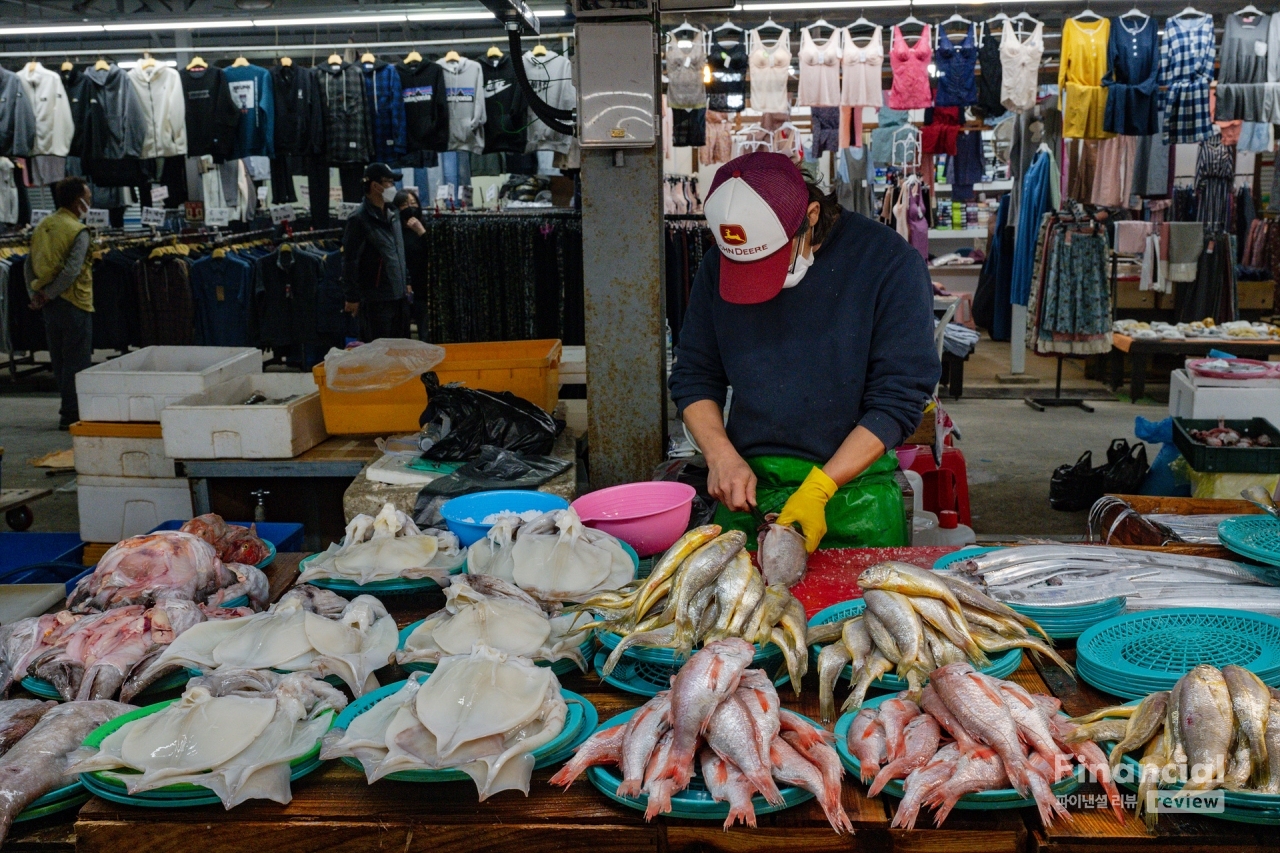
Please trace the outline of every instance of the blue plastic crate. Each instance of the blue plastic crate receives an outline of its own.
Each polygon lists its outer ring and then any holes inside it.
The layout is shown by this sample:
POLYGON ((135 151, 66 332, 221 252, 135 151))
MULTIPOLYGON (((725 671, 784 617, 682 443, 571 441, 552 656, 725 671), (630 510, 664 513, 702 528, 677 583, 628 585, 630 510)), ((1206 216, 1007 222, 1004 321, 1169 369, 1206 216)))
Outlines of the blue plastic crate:
POLYGON ((81 546, 80 536, 76 533, 2 532, 0 536, 0 583, 41 582, 5 578, 9 573, 17 569, 34 564, 75 560, 71 553, 81 546))
MULTIPOLYGON (((295 552, 304 550, 304 532, 303 525, 299 523, 275 522, 252 522, 230 521, 229 524, 247 528, 251 525, 256 525, 256 532, 259 537, 275 546, 277 552, 295 552)), ((149 532, 169 531, 178 530, 187 522, 182 520, 170 520, 162 523, 149 532)))

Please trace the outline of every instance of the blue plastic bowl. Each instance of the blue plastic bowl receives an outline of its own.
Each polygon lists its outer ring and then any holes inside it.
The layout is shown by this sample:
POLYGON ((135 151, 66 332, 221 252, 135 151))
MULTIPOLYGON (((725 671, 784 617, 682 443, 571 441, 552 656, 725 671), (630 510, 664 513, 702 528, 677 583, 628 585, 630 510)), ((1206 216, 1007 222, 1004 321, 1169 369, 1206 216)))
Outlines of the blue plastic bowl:
POLYGON ((458 536, 464 547, 470 546, 486 536, 492 524, 482 523, 482 519, 501 511, 518 512, 536 510, 543 512, 568 509, 569 503, 562 498, 549 493, 529 490, 499 490, 470 494, 450 500, 441 507, 441 514, 445 519, 449 530, 458 536))

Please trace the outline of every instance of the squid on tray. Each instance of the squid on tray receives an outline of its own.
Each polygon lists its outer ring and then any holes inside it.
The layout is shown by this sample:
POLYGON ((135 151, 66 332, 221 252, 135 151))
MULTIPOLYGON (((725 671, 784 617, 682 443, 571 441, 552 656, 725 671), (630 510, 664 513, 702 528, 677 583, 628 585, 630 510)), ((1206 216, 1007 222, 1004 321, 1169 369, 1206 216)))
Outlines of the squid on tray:
POLYGON ((423 661, 436 662, 449 655, 468 654, 477 642, 509 655, 517 655, 550 663, 571 658, 585 673, 587 663, 580 650, 586 632, 593 628, 594 621, 589 614, 575 613, 551 616, 530 596, 514 584, 491 575, 472 575, 455 579, 445 591, 446 606, 423 621, 406 639, 403 649, 395 654, 399 664, 423 661))
POLYGON ((65 700, 108 699, 120 694, 128 701, 152 681, 139 676, 147 661, 192 627, 208 621, 234 620, 252 612, 247 608, 210 607, 179 598, 163 599, 151 606, 132 604, 97 613, 83 614, 66 611, 20 620, 0 629, 0 693, 6 692, 15 681, 29 675, 49 681, 65 700))
POLYGON ((507 655, 479 643, 468 654, 445 657, 430 676, 416 673, 400 689, 357 717, 347 729, 334 729, 325 735, 321 759, 352 757, 360 761, 370 784, 394 772, 422 769, 457 769, 474 779, 481 801, 500 791, 519 790, 527 795, 536 761, 532 753, 562 733, 568 712, 555 673, 522 657, 507 655))
POLYGON ((228 810, 249 799, 269 799, 286 805, 291 799, 289 763, 312 750, 331 722, 331 711, 341 711, 347 704, 344 694, 329 685, 300 672, 282 675, 269 672, 228 668, 190 681, 180 700, 158 712, 132 721, 105 738, 98 750, 86 747, 77 754, 71 770, 77 773, 126 769, 137 772, 117 774, 130 795, 184 782, 210 789, 228 810))
POLYGON ((550 511, 526 523, 513 513, 493 525, 485 538, 470 546, 467 557, 468 571, 472 574, 491 575, 513 583, 541 602, 580 602, 600 592, 617 590, 635 578, 635 565, 617 540, 608 534, 586 527, 573 509, 550 511))
POLYGON ((139 673, 138 682, 148 684, 175 670, 185 668, 207 672, 230 668, 257 669, 335 675, 348 685, 356 697, 379 686, 373 672, 389 663, 399 641, 395 622, 378 599, 362 594, 348 602, 334 593, 308 585, 293 588, 265 612, 218 622, 210 622, 195 626, 154 657, 139 673))
POLYGON ((162 599, 182 599, 215 605, 246 595, 255 608, 263 607, 269 596, 269 584, 262 572, 250 565, 222 562, 213 546, 199 536, 178 531, 163 531, 129 538, 117 543, 104 554, 94 571, 79 582, 67 600, 67 609, 80 613, 105 610, 126 605, 151 605, 162 599))
POLYGON ((350 580, 362 585, 382 580, 432 578, 442 587, 448 586, 448 574, 466 561, 459 542, 453 533, 432 529, 420 530, 409 516, 387 502, 376 517, 363 514, 356 515, 347 526, 343 542, 334 544, 307 565, 297 582, 305 583, 318 578, 350 580))

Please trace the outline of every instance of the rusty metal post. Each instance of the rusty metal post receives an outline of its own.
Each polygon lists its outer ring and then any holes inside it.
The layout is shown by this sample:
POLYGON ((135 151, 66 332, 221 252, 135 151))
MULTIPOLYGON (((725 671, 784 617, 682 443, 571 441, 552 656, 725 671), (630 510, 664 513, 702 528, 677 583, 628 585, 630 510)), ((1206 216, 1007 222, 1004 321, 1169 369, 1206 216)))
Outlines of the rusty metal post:
MULTIPOLYGON (((646 149, 583 149, 581 174, 582 188, 590 481, 593 488, 648 479, 654 466, 664 458, 667 421, 667 395, 665 383, 665 275, 662 191, 662 152, 660 142, 646 149)), ((582 80, 592 70, 581 68, 582 80)), ((659 79, 654 79, 654 92, 659 92, 659 79)), ((653 49, 652 42, 636 48, 653 49)))

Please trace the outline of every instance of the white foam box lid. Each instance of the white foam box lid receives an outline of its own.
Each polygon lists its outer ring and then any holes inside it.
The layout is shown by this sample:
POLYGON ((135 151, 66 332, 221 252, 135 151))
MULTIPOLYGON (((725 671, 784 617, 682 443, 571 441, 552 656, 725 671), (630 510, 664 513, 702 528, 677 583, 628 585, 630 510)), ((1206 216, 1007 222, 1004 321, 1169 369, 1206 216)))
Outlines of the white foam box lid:
POLYGON ((176 459, 287 459, 299 455, 327 438, 318 389, 310 373, 261 373, 234 379, 171 404, 160 413, 166 455, 176 459), (270 400, 293 397, 282 403, 244 404, 253 394, 261 394, 270 400))
POLYGON ((148 532, 166 520, 191 518, 193 513, 189 484, 185 478, 104 477, 77 475, 77 501, 79 510, 81 539, 87 542, 114 543, 128 537, 148 532))
POLYGON ((262 373, 263 355, 257 348, 178 346, 150 346, 76 373, 76 386, 81 419, 88 421, 158 421, 165 406, 240 376, 262 373))
POLYGON ((1171 373, 1169 404, 1169 413, 1176 417, 1206 420, 1221 418, 1232 420, 1245 420, 1257 417, 1265 418, 1274 424, 1280 424, 1280 388, 1239 383, 1229 386, 1200 386, 1194 383, 1185 370, 1176 370, 1171 373))

